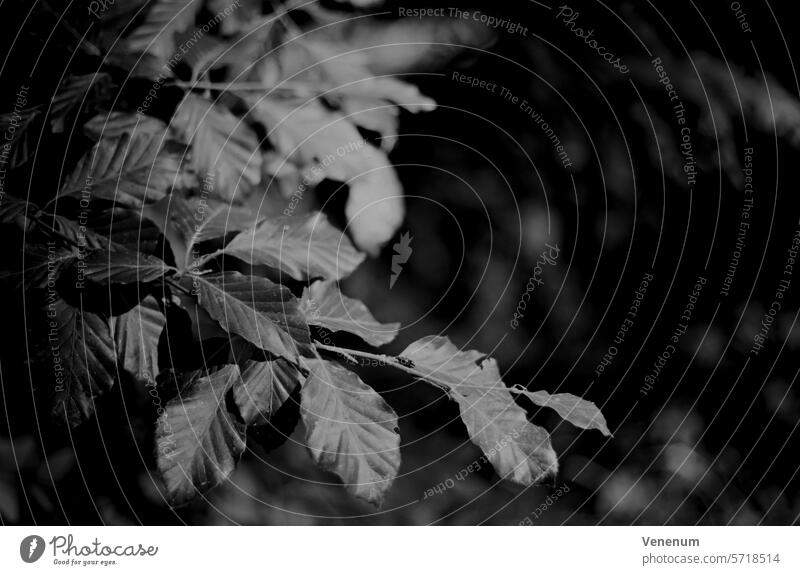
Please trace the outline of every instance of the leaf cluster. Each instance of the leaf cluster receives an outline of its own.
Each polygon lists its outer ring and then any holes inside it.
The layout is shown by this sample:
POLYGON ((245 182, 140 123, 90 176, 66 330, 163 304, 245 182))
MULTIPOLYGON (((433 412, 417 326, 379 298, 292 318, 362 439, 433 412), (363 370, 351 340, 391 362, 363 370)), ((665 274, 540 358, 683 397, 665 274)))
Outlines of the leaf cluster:
MULTIPOLYGON (((401 468, 398 416, 383 398, 347 366, 356 357, 371 357, 440 388, 458 405, 466 431, 501 476, 526 486, 551 479, 558 467, 548 432, 530 422, 517 396, 551 408, 579 427, 610 433, 595 405, 567 394, 552 395, 505 386, 495 361, 478 352, 461 350, 444 336, 423 337, 395 356, 329 345, 329 334, 344 332, 360 337, 366 346, 385 346, 398 336, 399 324, 378 322, 364 303, 342 294, 339 283, 394 236, 404 216, 402 190, 387 155, 397 140, 398 108, 413 112, 431 110, 435 105, 410 84, 380 70, 382 53, 351 49, 355 39, 303 31, 285 6, 263 15, 253 2, 159 0, 136 12, 137 26, 123 28, 119 47, 109 49, 111 66, 127 67, 131 75, 182 89, 180 102, 169 118, 159 118, 142 109, 116 109, 92 116, 81 128, 92 145, 63 179, 55 198, 41 207, 6 194, 0 204, 0 224, 18 244, 21 260, 1 273, 4 286, 28 291, 37 306, 36 359, 54 375, 36 391, 55 419, 75 428, 96 416, 99 398, 124 381, 134 381, 158 400, 155 440, 156 461, 170 503, 180 505, 228 479, 251 440, 271 449, 286 439, 301 420, 310 457, 323 469, 337 475, 353 495, 379 506, 401 468), (261 210, 262 200, 278 181, 290 198, 325 179, 348 184, 347 234, 320 211, 261 210), (222 13, 209 28, 202 19, 222 13), (193 50, 179 60, 190 40, 193 50)), ((106 72, 67 79, 57 99, 58 129, 92 92, 106 72)), ((136 10, 137 2, 116 2, 103 17, 112 20, 136 10)), ((318 8, 312 16, 323 22, 333 14, 318 8)), ((410 52, 407 60, 419 65, 420 53, 410 52)))

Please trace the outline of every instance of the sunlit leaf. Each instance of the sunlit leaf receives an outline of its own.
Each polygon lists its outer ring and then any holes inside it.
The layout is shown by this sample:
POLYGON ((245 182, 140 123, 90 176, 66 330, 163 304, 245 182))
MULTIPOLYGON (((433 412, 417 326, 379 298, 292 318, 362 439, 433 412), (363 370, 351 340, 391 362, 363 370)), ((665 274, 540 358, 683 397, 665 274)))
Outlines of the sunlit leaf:
POLYGON ((461 351, 445 337, 429 336, 411 344, 401 355, 413 363, 414 369, 422 374, 425 379, 443 388, 459 405, 461 416, 471 439, 484 453, 500 476, 524 485, 542 482, 554 477, 557 471, 557 457, 551 445, 549 435, 545 430, 528 422, 525 412, 516 403, 502 380, 496 361, 476 351, 461 351))
POLYGON ((183 31, 194 25, 197 12, 201 9, 203 4, 202 0, 157 0, 152 3, 144 21, 126 40, 126 47, 129 52, 149 53, 154 55, 162 62, 166 62, 176 53, 175 33, 183 31))
POLYGON ((258 347, 280 357, 284 357, 296 363, 302 350, 311 343, 308 326, 298 308, 298 302, 287 288, 260 277, 245 276, 234 271, 218 274, 193 277, 193 288, 197 293, 199 304, 228 332, 238 334, 258 347))
POLYGON ((369 145, 364 151, 364 155, 370 158, 368 168, 349 182, 349 194, 345 209, 350 232, 356 245, 375 257, 380 250, 396 233, 403 221, 405 213, 404 197, 402 187, 392 166, 385 154, 369 145))
POLYGON ((394 340, 400 327, 399 323, 382 324, 375 319, 363 302, 343 295, 334 281, 319 281, 306 288, 300 301, 300 310, 304 315, 308 324, 324 327, 336 331, 344 331, 355 334, 371 345, 376 346, 384 345, 394 340))
POLYGON ((171 125, 181 140, 192 145, 191 160, 195 170, 214 192, 226 198, 233 198, 241 179, 254 185, 260 183, 262 155, 257 151, 259 147, 257 137, 250 128, 228 110, 200 96, 190 93, 182 101, 172 119, 171 125))
POLYGON ((379 507, 398 472, 400 464, 399 438, 396 414, 375 391, 361 381, 356 374, 334 363, 321 360, 308 361, 311 373, 302 388, 301 412, 306 431, 306 442, 314 460, 322 468, 339 476, 350 493, 379 507))
POLYGON ((224 36, 232 36, 253 26, 254 22, 258 23, 258 18, 261 14, 262 6, 261 0, 208 0, 208 10, 216 14, 227 14, 229 15, 219 21, 220 33, 224 36))
POLYGON ((222 238, 229 234, 253 227, 262 219, 250 209, 202 198, 185 198, 174 194, 154 204, 147 206, 143 209, 143 214, 160 228, 169 242, 177 263, 181 269, 189 269, 200 255, 196 250, 198 244, 205 241, 222 238))
POLYGON ((322 212, 301 217, 284 217, 266 220, 254 229, 243 232, 234 238, 225 249, 225 253, 254 264, 266 265, 282 271, 297 280, 305 280, 313 278, 341 279, 349 275, 364 260, 364 255, 358 252, 348 238, 340 231, 331 225, 322 212))
POLYGON ((254 111, 267 127, 269 138, 286 158, 293 159, 304 165, 312 165, 318 168, 327 178, 348 183, 350 189, 346 209, 350 231, 358 248, 374 255, 395 233, 402 222, 405 212, 402 187, 385 153, 364 141, 353 124, 339 114, 326 109, 319 101, 313 100, 298 107, 276 100, 268 98, 257 100, 254 111))
POLYGON ((545 391, 530 392, 526 390, 515 388, 515 391, 530 399, 536 405, 554 409, 563 419, 576 426, 583 429, 597 429, 607 436, 611 436, 605 419, 601 412, 594 403, 568 393, 550 394, 545 391))
POLYGON ((91 252, 82 260, 84 265, 83 272, 86 278, 96 283, 107 284, 147 283, 162 277, 166 273, 174 269, 156 257, 128 250, 109 251, 100 249, 91 252))
POLYGON ((167 127, 165 123, 158 119, 151 116, 140 115, 126 112, 111 112, 96 115, 83 126, 84 133, 94 141, 98 141, 102 138, 111 139, 118 138, 127 133, 135 136, 142 133, 162 136, 166 133, 167 127))
POLYGON ((362 168, 358 155, 359 151, 366 146, 364 139, 353 125, 341 115, 328 109, 318 100, 312 100, 304 103, 291 101, 286 101, 268 97, 255 99, 252 112, 267 127, 269 139, 284 157, 296 161, 302 165, 317 164, 328 178, 345 182, 360 172, 362 168))
POLYGON ((245 424, 250 425, 266 425, 290 397, 292 393, 302 382, 301 374, 297 369, 287 362, 281 359, 271 361, 247 361, 242 368, 241 382, 234 387, 234 399, 245 424))
POLYGON ((468 47, 489 48, 496 38, 495 31, 481 23, 467 19, 435 18, 401 18, 396 20, 378 21, 370 20, 356 21, 341 30, 342 38, 342 50, 358 50, 366 53, 366 66, 373 74, 380 75, 435 69, 439 69, 468 47))

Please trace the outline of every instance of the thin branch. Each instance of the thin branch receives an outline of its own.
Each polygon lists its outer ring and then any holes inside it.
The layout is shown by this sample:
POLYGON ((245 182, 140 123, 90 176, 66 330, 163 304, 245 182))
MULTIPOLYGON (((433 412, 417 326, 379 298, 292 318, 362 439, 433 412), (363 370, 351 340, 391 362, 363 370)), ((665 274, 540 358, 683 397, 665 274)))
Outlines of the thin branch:
POLYGON ((83 246, 73 239, 63 234, 57 230, 48 222, 42 219, 43 216, 48 216, 56 217, 52 214, 49 214, 40 210, 37 214, 32 215, 26 214, 26 217, 39 225, 46 234, 57 237, 71 246, 80 249, 86 246, 83 246))
POLYGON ((358 350, 346 349, 315 342, 315 348, 331 352, 351 359, 354 357, 361 357, 386 364, 390 364, 415 375, 419 373, 402 364, 396 357, 380 354, 374 354, 358 350))
POLYGON ((269 87, 260 82, 221 82, 199 81, 187 81, 173 80, 168 84, 184 89, 217 90, 223 92, 249 91, 266 92, 270 94, 279 94, 284 93, 293 96, 306 98, 319 95, 327 90, 321 89, 311 89, 306 84, 298 82, 284 82, 279 86, 269 87))
MULTIPOLYGON (((207 263, 215 258, 224 254, 225 253, 223 249, 219 249, 201 257, 198 260, 191 262, 191 266, 186 265, 192 269, 198 269, 202 267, 207 263)), ((186 263, 189 264, 188 260, 186 263)))
POLYGON ((169 84, 179 87, 189 89, 211 89, 223 91, 246 90, 265 90, 266 88, 263 83, 257 82, 242 82, 238 83, 230 82, 213 82, 207 81, 199 82, 174 80, 169 84))
MULTIPOLYGON (((448 392, 452 391, 454 387, 434 377, 429 373, 425 373, 413 367, 413 363, 405 358, 380 354, 375 354, 358 350, 341 348, 314 342, 316 348, 322 350, 330 352, 347 358, 354 357, 359 357, 379 362, 384 365, 390 366, 403 371, 412 375, 419 379, 423 379, 435 384, 448 392)), ((457 387, 469 389, 477 389, 487 391, 495 388, 493 387, 479 386, 460 383, 457 387)), ((508 387, 500 381, 501 385, 496 388, 518 394, 522 393, 522 390, 508 387)))
POLYGON ((164 283, 177 290, 180 291, 186 295, 192 297, 195 295, 189 290, 175 281, 170 279, 166 279, 163 283, 164 283))
POLYGON ((102 55, 102 52, 93 43, 86 39, 86 35, 94 24, 93 21, 82 36, 68 21, 64 16, 51 7, 46 0, 42 4, 46 11, 50 12, 53 16, 57 17, 66 30, 78 41, 78 46, 84 48, 90 55, 97 56, 102 55))

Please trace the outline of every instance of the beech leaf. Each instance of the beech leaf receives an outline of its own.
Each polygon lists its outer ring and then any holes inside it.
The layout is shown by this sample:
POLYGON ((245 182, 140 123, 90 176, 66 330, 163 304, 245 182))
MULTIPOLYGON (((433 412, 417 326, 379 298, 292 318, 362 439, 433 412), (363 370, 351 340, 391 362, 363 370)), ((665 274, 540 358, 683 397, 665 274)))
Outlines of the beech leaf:
POLYGON ((38 118, 41 114, 41 109, 35 107, 8 113, 0 114, 0 130, 5 134, 10 134, 13 127, 14 135, 11 141, 3 142, 3 151, 10 154, 9 163, 11 168, 15 168, 27 162, 34 154, 39 144, 36 127, 41 126, 38 118))
POLYGON ((100 316, 71 306, 62 300, 48 301, 48 318, 57 324, 57 336, 45 352, 50 356, 46 361, 48 365, 53 364, 53 357, 59 357, 59 363, 55 364, 53 400, 53 414, 58 419, 65 419, 73 427, 91 418, 95 411, 94 398, 111 389, 114 383, 116 370, 116 355, 108 321, 100 316))
POLYGON ((337 364, 322 360, 308 360, 310 374, 301 390, 301 414, 306 430, 306 443, 315 462, 323 469, 339 476, 351 494, 377 506, 381 505, 386 494, 398 472, 400 464, 400 437, 398 433, 396 414, 374 390, 363 383, 357 375, 337 364))
POLYGON ((226 395, 240 376, 238 366, 227 365, 217 369, 194 371, 177 377, 179 392, 176 397, 168 401, 163 412, 158 418, 156 431, 157 463, 165 485, 168 498, 171 504, 180 505, 226 480, 234 470, 237 460, 245 448, 244 426, 236 422, 226 408, 226 395))
POLYGON ((525 411, 516 404, 509 390, 503 382, 496 361, 476 351, 460 351, 448 338, 440 336, 428 336, 411 344, 401 355, 413 363, 414 369, 422 374, 425 379, 443 388, 459 405, 461 416, 471 439, 484 453, 499 475, 522 485, 529 485, 542 482, 554 477, 557 471, 557 458, 550 441, 549 434, 543 429, 528 422, 525 411))
POLYGON ((160 336, 166 325, 166 318, 162 313, 158 303, 153 296, 148 296, 136 306, 124 314, 111 318, 110 324, 116 348, 117 358, 126 370, 145 382, 153 382, 159 372, 158 365, 158 344, 160 336))
POLYGON ((568 393, 550 394, 545 391, 532 392, 519 388, 513 388, 516 392, 522 394, 537 405, 554 409, 563 419, 576 426, 583 429, 597 429, 607 436, 611 436, 605 419, 601 412, 594 403, 568 393))
POLYGON ((149 53, 157 57, 160 62, 166 63, 175 53, 176 49, 174 36, 176 32, 181 32, 194 25, 197 12, 201 9, 203 4, 202 0, 156 0, 152 5, 146 16, 145 20, 126 40, 127 50, 132 52, 149 53))
POLYGON ((83 126, 84 133, 95 142, 103 138, 110 139, 118 138, 127 133, 133 136, 144 134, 156 135, 163 137, 167 129, 166 124, 160 120, 151 116, 139 115, 127 112, 118 112, 103 113, 96 115, 83 126))
POLYGON ((317 164, 328 178, 343 182, 356 175, 363 169, 358 158, 361 149, 368 145, 353 124, 340 114, 326 108, 320 100, 313 100, 303 103, 281 100, 269 97, 253 100, 252 113, 266 126, 270 140, 284 157, 302 165, 317 164))
POLYGON ((340 231, 331 225, 321 212, 300 217, 284 217, 266 220, 254 229, 239 234, 225 248, 224 252, 256 265, 266 265, 284 272, 293 278, 302 281, 314 278, 341 279, 349 275, 364 260, 364 255, 358 252, 348 238, 340 231))
POLYGON ((416 72, 444 67, 452 58, 470 47, 487 48, 495 41, 496 32, 482 23, 470 20, 445 18, 401 18, 384 21, 364 20, 353 21, 351 26, 340 26, 345 44, 340 48, 344 51, 356 49, 364 52, 367 57, 366 65, 371 72, 377 75, 402 73, 410 71, 416 72))
POLYGON ((158 258, 138 252, 131 251, 126 249, 114 250, 99 249, 91 252, 83 259, 85 277, 96 283, 105 285, 114 284, 147 283, 163 277, 166 273, 175 269, 158 258))
POLYGON ((24 199, 18 198, 4 193, 0 202, 0 224, 8 224, 16 222, 27 217, 29 211, 34 213, 39 211, 38 206, 24 199))
POLYGON ((69 76, 60 87, 57 93, 52 99, 49 110, 48 115, 53 133, 60 133, 64 131, 65 121, 75 108, 80 108, 91 103, 94 95, 107 88, 111 82, 111 76, 106 73, 92 73, 84 75, 69 76))
POLYGON ((91 214, 88 219, 87 224, 98 236, 108 239, 112 246, 116 245, 131 251, 137 251, 150 255, 154 255, 159 252, 159 243, 161 239, 161 233, 154 223, 142 218, 139 210, 115 207, 91 214))
POLYGON ((32 243, 25 247, 24 253, 12 254, 4 267, 9 268, 0 272, 0 280, 9 282, 17 290, 44 287, 48 281, 54 281, 58 279, 63 271, 78 258, 79 251, 75 249, 57 248, 53 250, 48 246, 38 245, 32 243), (24 257, 24 265, 22 259, 11 262, 11 257, 24 257))
POLYGON ((366 146, 361 155, 368 159, 364 171, 349 181, 349 194, 345 208, 349 229, 355 243, 359 248, 376 257, 380 250, 396 233, 403 221, 405 214, 404 196, 401 184, 387 156, 382 152, 371 146, 366 146))
POLYGON ((345 331, 357 335, 369 344, 378 347, 386 344, 394 340, 400 327, 399 323, 382 324, 375 319, 363 302, 343 295, 334 281, 319 281, 306 288, 300 301, 300 310, 304 315, 308 324, 324 327, 336 331, 345 331))
POLYGON ((269 136, 281 153, 288 159, 296 158, 302 165, 313 165, 322 171, 327 178, 347 183, 350 189, 345 211, 355 244, 361 249, 373 255, 394 235, 402 222, 405 210, 402 187, 385 153, 364 141, 353 124, 339 114, 326 109, 320 101, 312 100, 297 108, 271 98, 261 98, 254 103, 254 111, 263 120, 269 131, 269 136))
POLYGON ((245 276, 236 272, 226 272, 219 274, 196 276, 193 280, 199 303, 227 332, 237 334, 258 347, 271 353, 297 363, 301 352, 311 345, 308 326, 298 308, 298 301, 287 288, 260 277, 245 276))
POLYGON ((155 132, 143 131, 132 136, 126 133, 116 138, 102 138, 90 151, 86 153, 62 186, 61 195, 79 196, 85 193, 123 205, 138 209, 143 204, 159 200, 164 197, 178 179, 180 171, 180 157, 161 150, 162 136, 155 132))
POLYGON ((190 93, 183 100, 173 116, 171 125, 181 140, 192 146, 191 159, 192 165, 205 181, 206 185, 227 199, 233 199, 239 183, 242 179, 254 185, 260 183, 262 155, 258 153, 259 145, 258 139, 251 129, 226 108, 218 106, 206 98, 190 93), (211 179, 206 178, 206 174, 211 175, 211 179))
POLYGON ((182 270, 190 268, 199 254, 195 250, 197 244, 209 240, 221 238, 229 234, 253 227, 261 220, 252 210, 225 203, 219 203, 205 199, 186 199, 178 195, 174 194, 156 203, 143 208, 143 214, 157 225, 168 240, 176 261, 182 270))
POLYGON ((303 381, 299 371, 283 359, 279 359, 272 361, 247 361, 242 368, 241 382, 234 387, 234 399, 245 424, 250 425, 266 425, 289 398, 292 393, 303 381))

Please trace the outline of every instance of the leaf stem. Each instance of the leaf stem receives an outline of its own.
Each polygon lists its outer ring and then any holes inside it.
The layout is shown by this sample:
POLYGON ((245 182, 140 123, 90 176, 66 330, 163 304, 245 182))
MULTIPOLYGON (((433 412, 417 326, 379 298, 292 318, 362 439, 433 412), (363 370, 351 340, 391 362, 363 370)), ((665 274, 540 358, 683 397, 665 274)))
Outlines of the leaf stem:
POLYGON ((48 214, 40 210, 39 212, 33 215, 26 215, 26 217, 38 224, 46 234, 57 237, 71 246, 80 249, 82 246, 78 242, 55 229, 51 224, 42 219, 42 215, 51 215, 53 214, 48 214))
POLYGON ((165 279, 164 283, 174 288, 188 296, 194 297, 190 290, 179 284, 179 283, 169 279, 165 279))
POLYGON ((49 2, 45 1, 42 4, 46 11, 50 12, 78 42, 78 47, 84 47, 89 54, 93 56, 99 56, 103 54, 96 45, 86 39, 86 36, 95 22, 90 23, 86 32, 82 35, 72 26, 64 16, 64 14, 59 13, 49 5, 49 2))
MULTIPOLYGON (((449 393, 453 391, 453 387, 446 382, 436 379, 432 374, 423 372, 412 366, 415 365, 406 358, 381 354, 375 354, 358 350, 341 348, 334 346, 326 345, 318 342, 314 342, 315 348, 337 354, 349 359, 352 357, 359 357, 379 362, 384 365, 390 366, 432 383, 449 393)), ((510 388, 503 384, 496 388, 504 390, 517 394, 521 394, 527 391, 516 386, 510 388)), ((495 388, 491 387, 471 385, 460 383, 458 387, 468 389, 477 389, 487 391, 495 388)))
POLYGON ((174 80, 170 84, 179 88, 190 89, 211 90, 228 91, 252 91, 265 92, 269 94, 286 92, 294 96, 306 97, 320 94, 324 92, 323 90, 315 90, 311 89, 305 84, 297 82, 285 82, 281 85, 270 88, 261 82, 222 82, 200 81, 184 81, 174 80))
POLYGON ((243 82, 239 83, 227 82, 193 81, 172 81, 171 84, 177 87, 189 89, 214 89, 222 91, 237 90, 265 90, 265 85, 259 82, 243 82))
POLYGON ((359 357, 376 361, 386 364, 421 378, 426 379, 430 379, 430 377, 415 369, 404 364, 400 358, 383 354, 375 354, 358 350, 346 349, 314 342, 316 348, 321 350, 328 351, 346 357, 359 357))
MULTIPOLYGON (((197 270, 201 268, 210 261, 217 257, 222 255, 225 253, 224 249, 220 249, 205 255, 201 257, 197 260, 191 263, 190 268, 197 270)), ((190 262, 186 262, 187 264, 190 262)), ((187 256, 188 258, 188 251, 187 256)))

